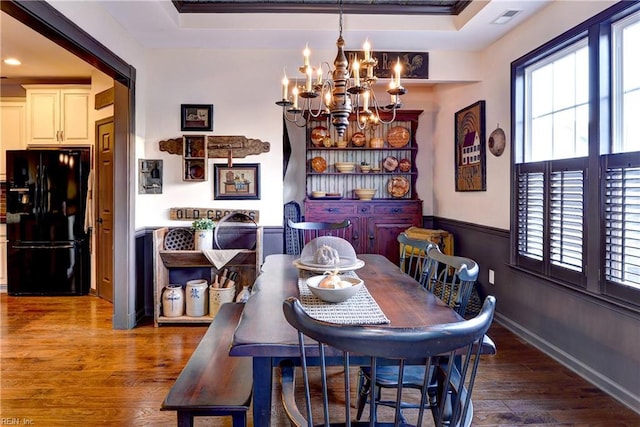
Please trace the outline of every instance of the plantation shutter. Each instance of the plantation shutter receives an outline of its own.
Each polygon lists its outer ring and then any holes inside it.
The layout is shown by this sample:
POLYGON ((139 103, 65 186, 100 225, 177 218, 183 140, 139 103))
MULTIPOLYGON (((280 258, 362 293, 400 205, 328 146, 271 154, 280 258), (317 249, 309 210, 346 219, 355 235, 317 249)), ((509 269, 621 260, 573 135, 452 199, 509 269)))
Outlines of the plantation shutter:
POLYGON ((550 183, 550 225, 549 229, 550 247, 550 261, 552 265, 579 272, 583 272, 583 240, 584 218, 584 170, 561 170, 551 172, 550 183))
POLYGON ((630 162, 617 162, 622 164, 608 166, 605 171, 604 207, 605 211, 604 223, 605 227, 605 279, 612 282, 634 288, 640 289, 640 164, 634 165, 630 162))
POLYGON ((524 165, 518 165, 518 208, 518 255, 541 261, 543 258, 544 220, 544 172, 540 171, 528 171, 524 165))

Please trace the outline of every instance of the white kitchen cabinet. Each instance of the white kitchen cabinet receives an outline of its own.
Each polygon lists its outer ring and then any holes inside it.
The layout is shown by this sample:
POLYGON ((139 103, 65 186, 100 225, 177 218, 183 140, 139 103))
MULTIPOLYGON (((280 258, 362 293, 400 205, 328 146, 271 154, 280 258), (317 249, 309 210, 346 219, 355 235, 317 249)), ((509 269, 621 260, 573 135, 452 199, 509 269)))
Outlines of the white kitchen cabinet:
POLYGON ((5 151, 10 150, 24 149, 26 145, 26 105, 25 98, 2 98, 0 102, 0 181, 6 181, 6 160, 5 151))
POLYGON ((58 144, 91 144, 91 130, 89 124, 89 114, 90 86, 84 85, 68 85, 62 86, 40 85, 24 85, 27 96, 27 140, 29 144, 41 144, 45 145, 58 144))
POLYGON ((7 247, 6 228, 6 224, 0 224, 0 287, 6 290, 7 280, 7 247))

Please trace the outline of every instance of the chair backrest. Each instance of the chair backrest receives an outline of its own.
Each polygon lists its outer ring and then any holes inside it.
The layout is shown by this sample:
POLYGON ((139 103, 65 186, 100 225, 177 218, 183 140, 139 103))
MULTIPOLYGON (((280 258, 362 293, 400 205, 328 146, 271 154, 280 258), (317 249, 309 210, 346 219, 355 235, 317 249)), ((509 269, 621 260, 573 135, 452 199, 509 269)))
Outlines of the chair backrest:
MULTIPOLYGON (((326 426, 342 423, 349 425, 363 425, 351 422, 350 355, 366 356, 371 367, 372 384, 376 383, 376 368, 379 362, 392 360, 400 366, 399 382, 401 383, 404 363, 415 365, 419 361, 424 361, 427 373, 437 370, 438 389, 434 396, 429 396, 430 375, 425 375, 421 404, 415 420, 411 420, 411 425, 422 426, 425 406, 429 403, 436 426, 449 425, 468 425, 471 415, 469 406, 484 336, 492 322, 495 308, 495 298, 488 295, 479 314, 472 319, 454 323, 437 325, 420 328, 389 328, 374 326, 337 325, 316 320, 308 316, 297 299, 289 298, 282 303, 286 320, 298 331, 305 396, 306 407, 304 412, 299 410, 295 403, 294 395, 295 391, 294 372, 291 364, 282 364, 282 394, 285 411, 293 425, 306 426, 321 424, 313 421, 313 417, 322 417, 326 426), (335 348, 340 352, 344 369, 341 384, 333 384, 329 392, 326 357, 336 357, 335 348), (319 359, 322 388, 322 403, 311 399, 308 368, 315 358, 319 359), (305 336, 317 341, 317 345, 312 344, 304 345, 305 336), (343 385, 344 396, 337 395, 339 385, 343 385), (335 401, 330 407, 329 393, 335 401)), ((376 399, 370 395, 370 419, 365 425, 401 425, 400 406, 396 406, 394 423, 377 423, 376 399)), ((398 386, 396 401, 402 401, 403 388, 398 386)), ((332 382, 338 375, 332 370, 332 382)), ((375 387, 371 387, 370 393, 375 393, 375 387)))
POLYGON ((427 250, 436 244, 427 240, 409 238, 407 234, 403 232, 398 235, 397 240, 399 243, 400 253, 399 266, 402 271, 408 274, 418 281, 422 274, 424 261, 427 256, 427 250))
POLYGON ((301 217, 301 211, 300 204, 296 201, 291 201, 284 204, 284 220, 285 228, 284 226, 285 242, 285 254, 292 255, 299 255, 302 246, 301 235, 298 231, 288 226, 288 221, 290 220, 295 223, 300 221, 301 217))
POLYGON ((292 254, 296 255, 300 254, 304 245, 313 239, 322 236, 334 236, 346 239, 347 236, 346 231, 352 224, 350 220, 348 219, 338 223, 322 222, 294 222, 289 219, 287 222, 287 226, 291 229, 298 232, 301 245, 297 248, 297 252, 292 254))
POLYGON ((436 244, 428 248, 422 269, 422 274, 419 281, 424 288, 435 295, 456 310, 461 316, 465 315, 467 306, 479 274, 479 267, 476 262, 468 258, 443 254, 436 244))

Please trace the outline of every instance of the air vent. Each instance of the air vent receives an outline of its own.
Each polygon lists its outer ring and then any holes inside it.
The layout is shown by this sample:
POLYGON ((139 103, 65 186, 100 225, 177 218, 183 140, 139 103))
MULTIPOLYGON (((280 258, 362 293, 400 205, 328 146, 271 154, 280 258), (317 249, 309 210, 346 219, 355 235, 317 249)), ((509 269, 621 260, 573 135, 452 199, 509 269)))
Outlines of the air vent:
POLYGON ((507 10, 498 17, 491 23, 496 24, 504 24, 508 22, 515 16, 522 11, 519 10, 507 10))

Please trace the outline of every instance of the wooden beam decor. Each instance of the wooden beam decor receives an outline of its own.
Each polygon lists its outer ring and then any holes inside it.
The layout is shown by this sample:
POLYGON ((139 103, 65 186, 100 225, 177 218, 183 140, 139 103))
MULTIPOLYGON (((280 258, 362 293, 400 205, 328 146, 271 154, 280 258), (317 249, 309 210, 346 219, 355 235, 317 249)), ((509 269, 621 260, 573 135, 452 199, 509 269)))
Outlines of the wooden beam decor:
POLYGON ((159 142, 159 147, 160 151, 164 151, 170 153, 168 154, 173 154, 182 155, 183 151, 182 149, 183 141, 182 137, 172 138, 174 139, 163 140, 159 142))
MULTIPOLYGON (((221 136, 209 135, 207 138, 207 158, 228 158, 231 149, 232 158, 243 158, 249 155, 258 155, 270 151, 270 143, 256 139, 248 138, 244 136, 221 136)), ((182 155, 182 137, 159 141, 159 149, 168 153, 182 155)))
POLYGON ((220 209, 212 208, 211 207, 205 208, 183 207, 170 208, 170 220, 179 220, 183 221, 187 220, 191 221, 200 218, 209 218, 218 221, 227 214, 234 213, 241 213, 246 215, 251 218, 257 223, 259 222, 259 210, 220 209))
POLYGON ((98 110, 110 105, 113 105, 114 101, 114 88, 110 88, 96 94, 95 95, 95 109, 98 110))

